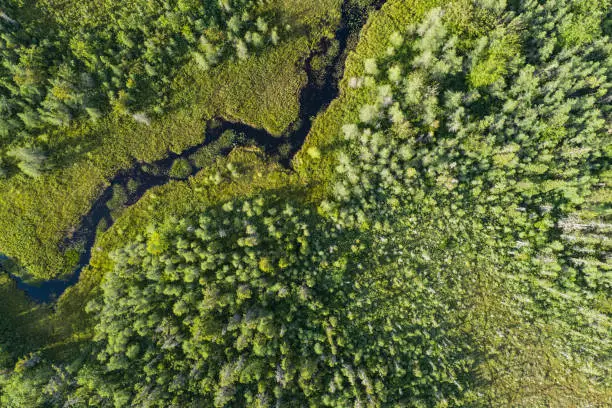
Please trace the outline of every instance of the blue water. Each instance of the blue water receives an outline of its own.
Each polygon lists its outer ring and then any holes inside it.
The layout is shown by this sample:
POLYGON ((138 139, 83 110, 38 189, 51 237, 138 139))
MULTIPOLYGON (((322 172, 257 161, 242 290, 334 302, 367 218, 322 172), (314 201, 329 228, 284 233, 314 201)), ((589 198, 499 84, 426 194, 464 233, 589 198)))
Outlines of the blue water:
MULTIPOLYGON (((55 300, 69 287, 73 285, 78 281, 82 267, 78 267, 71 275, 69 279, 65 280, 56 279, 35 283, 26 283, 23 278, 12 274, 9 274, 16 284, 17 288, 23 291, 33 300, 40 303, 49 303, 55 300)), ((0 254, 0 261, 9 259, 5 255, 0 254)))

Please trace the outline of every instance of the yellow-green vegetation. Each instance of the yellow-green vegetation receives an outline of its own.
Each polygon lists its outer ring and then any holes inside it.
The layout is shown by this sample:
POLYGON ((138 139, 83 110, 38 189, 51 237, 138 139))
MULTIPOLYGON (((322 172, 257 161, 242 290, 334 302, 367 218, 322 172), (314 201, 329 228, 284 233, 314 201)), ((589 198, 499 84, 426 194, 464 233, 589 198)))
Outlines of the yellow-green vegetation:
POLYGON ((394 32, 409 24, 419 21, 430 8, 439 5, 441 1, 431 0, 417 0, 415 1, 387 1, 379 11, 373 13, 374 17, 369 19, 361 33, 359 41, 354 51, 350 52, 346 64, 344 76, 340 83, 340 96, 334 100, 326 112, 315 120, 311 131, 303 146, 294 159, 294 166, 296 170, 302 177, 311 179, 322 186, 318 191, 326 191, 333 178, 332 174, 337 163, 337 153, 343 141, 341 137, 342 124, 354 122, 358 117, 360 106, 366 102, 370 92, 364 88, 357 88, 353 86, 364 73, 364 66, 363 61, 368 58, 375 58, 385 55, 388 45, 388 38, 394 32), (313 160, 313 151, 317 157, 313 160))
POLYGON ((0 297, 2 301, 0 305, 0 330, 3 334, 0 338, 0 367, 7 367, 16 364, 23 365, 27 359, 34 357, 30 353, 44 345, 48 340, 52 331, 51 323, 49 320, 50 310, 33 302, 22 292, 18 290, 15 283, 6 273, 2 272, 0 276, 0 297), (18 364, 19 357, 24 359, 18 364))
POLYGON ((306 3, 292 0, 282 0, 269 5, 293 27, 279 45, 245 61, 224 63, 208 71, 202 71, 193 62, 184 67, 172 84, 170 110, 159 117, 146 119, 150 124, 136 122, 133 118, 117 115, 108 116, 93 124, 82 123, 53 132, 49 137, 50 149, 62 157, 57 160, 64 165, 33 179, 22 174, 0 182, 0 251, 20 262, 35 277, 43 279, 59 276, 70 271, 74 265, 67 261, 62 243, 78 225, 82 216, 87 213, 92 203, 119 170, 131 167, 134 161, 149 162, 162 158, 168 150, 178 152, 203 141, 207 121, 217 116, 248 123, 279 135, 297 118, 299 107, 299 92, 306 82, 306 75, 301 64, 323 37, 332 35, 340 16, 340 0, 324 0, 306 3))
MULTIPOLYGON (((150 225, 161 223, 169 217, 173 217, 177 220, 197 209, 210 207, 238 197, 248 197, 268 191, 273 191, 287 198, 295 198, 302 193, 304 186, 295 175, 275 163, 267 161, 259 149, 254 147, 234 150, 227 158, 220 158, 213 164, 203 169, 196 175, 184 182, 172 181, 163 186, 150 189, 137 203, 127 209, 112 227, 97 238, 92 254, 91 265, 82 272, 80 280, 75 286, 68 289, 58 302, 57 309, 60 325, 65 327, 62 334, 66 334, 66 326, 73 326, 77 332, 91 327, 86 323, 87 316, 82 308, 84 300, 91 298, 91 291, 97 289, 101 279, 112 267, 107 255, 134 239, 150 225)), ((81 338, 82 332, 76 338, 81 338)))
MULTIPOLYGON (((214 155, 237 135, 225 132, 216 144, 172 165, 169 183, 148 190, 136 204, 124 207, 130 186, 118 188, 111 199, 115 223, 97 235, 90 261, 77 282, 62 295, 52 311, 32 308, 23 296, 14 296, 5 321, 24 319, 24 335, 40 332, 45 341, 6 351, 0 377, 0 404, 18 407, 358 407, 606 407, 612 403, 610 290, 612 215, 610 115, 609 104, 612 74, 609 15, 605 2, 597 0, 456 1, 390 0, 371 16, 347 62, 339 97, 318 118, 289 170, 271 159, 257 146, 240 146, 226 156, 214 155), (202 169, 184 180, 193 163, 202 169), (13 311, 34 310, 33 318, 13 311)), ((272 131, 277 116, 257 113, 259 104, 215 104, 216 97, 191 86, 199 75, 193 62, 174 83, 175 112, 204 119, 223 114, 272 131)), ((221 89, 251 89, 239 67, 256 66, 283 49, 281 45, 243 63, 212 68, 221 89)), ((321 15, 304 2, 278 2, 292 15, 322 24, 339 9, 321 15)), ((294 27, 295 40, 308 52, 320 38, 294 27)), ((371 1, 346 2, 366 7, 371 1)))

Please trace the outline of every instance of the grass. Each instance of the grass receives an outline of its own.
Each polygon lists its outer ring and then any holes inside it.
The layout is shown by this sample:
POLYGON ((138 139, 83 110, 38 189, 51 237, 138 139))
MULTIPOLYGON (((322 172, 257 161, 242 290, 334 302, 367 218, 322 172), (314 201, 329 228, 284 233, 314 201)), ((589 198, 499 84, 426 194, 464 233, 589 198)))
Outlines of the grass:
POLYGON ((172 85, 173 105, 171 110, 159 118, 153 118, 150 126, 139 124, 130 118, 110 116, 93 125, 79 124, 49 137, 55 150, 62 152, 56 159, 65 165, 34 180, 22 175, 0 182, 0 251, 26 267, 31 275, 40 279, 54 278, 69 273, 74 265, 65 255, 67 248, 62 248, 62 243, 77 227, 81 218, 119 170, 131 167, 134 161, 150 162, 163 157, 168 150, 179 152, 202 141, 206 121, 216 116, 242 121, 256 127, 264 128, 274 135, 281 135, 297 118, 299 110, 299 94, 307 79, 301 63, 323 36, 331 36, 340 19, 340 0, 321 0, 306 2, 295 0, 279 0, 269 5, 277 10, 281 18, 292 25, 291 36, 283 40, 280 45, 242 63, 227 62, 208 72, 201 71, 193 63, 185 66, 172 85))
POLYGON ((51 325, 48 319, 50 312, 48 308, 32 303, 22 291, 18 290, 13 280, 5 273, 0 271, 0 315, 0 329, 3 333, 4 344, 0 343, 0 375, 2 370, 14 363, 15 359, 43 345, 51 333, 51 325))

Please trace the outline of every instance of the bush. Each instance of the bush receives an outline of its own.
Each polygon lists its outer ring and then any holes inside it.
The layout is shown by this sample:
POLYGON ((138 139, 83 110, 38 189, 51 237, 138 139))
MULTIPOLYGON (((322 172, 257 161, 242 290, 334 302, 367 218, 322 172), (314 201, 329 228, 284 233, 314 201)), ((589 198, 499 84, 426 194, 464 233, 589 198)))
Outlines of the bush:
POLYGON ((189 161, 186 159, 179 158, 174 161, 171 168, 169 173, 170 177, 180 179, 185 179, 189 177, 192 173, 193 169, 189 161))
POLYGON ((120 209, 126 204, 129 198, 126 190, 123 186, 119 184, 115 184, 112 188, 112 195, 110 199, 106 203, 107 207, 112 211, 120 209))

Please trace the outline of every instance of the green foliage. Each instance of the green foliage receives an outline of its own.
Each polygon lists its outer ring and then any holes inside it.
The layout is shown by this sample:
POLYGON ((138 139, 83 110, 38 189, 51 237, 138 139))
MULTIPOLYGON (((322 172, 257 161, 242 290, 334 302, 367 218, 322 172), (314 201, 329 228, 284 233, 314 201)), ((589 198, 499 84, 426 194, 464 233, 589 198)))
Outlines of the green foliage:
POLYGON ((131 195, 131 194, 135 194, 140 186, 139 182, 138 181, 134 179, 129 179, 126 185, 126 187, 127 193, 131 195))
POLYGON ((0 379, 0 403, 4 406, 20 407, 35 406, 44 406, 49 403, 49 396, 42 392, 51 377, 52 369, 46 365, 38 368, 30 368, 25 371, 19 373, 5 379, 0 379))
POLYGON ((0 305, 0 395, 2 395, 2 378, 5 373, 14 368, 19 359, 23 362, 29 360, 28 354, 42 346, 49 337, 50 333, 48 322, 48 310, 44 307, 33 304, 24 294, 17 290, 16 285, 6 273, 11 269, 8 260, 0 258, 0 297, 2 301, 0 305))
MULTIPOLYGON (((396 402, 431 404, 440 399, 457 400, 471 380, 465 374, 475 357, 474 346, 460 328, 462 311, 452 311, 453 303, 469 299, 467 286, 461 285, 462 278, 481 270, 494 256, 480 258, 479 266, 464 268, 474 262, 457 253, 458 259, 446 260, 445 248, 477 245, 480 238, 470 234, 468 225, 454 224, 441 229, 439 223, 420 219, 391 227, 382 225, 370 238, 328 222, 306 206, 269 196, 231 201, 179 221, 171 219, 112 255, 114 267, 102 283, 102 298, 87 307, 99 315, 96 337, 102 347, 98 357, 108 371, 99 379, 114 389, 122 384, 125 393, 111 398, 119 406, 152 403, 157 407, 169 404, 211 406, 268 406, 279 404, 346 406, 362 400, 374 406, 396 402), (454 270, 444 280, 434 278, 447 268, 454 270), (428 261, 428 270, 416 271, 424 260, 428 261), (442 323, 437 320, 441 313, 447 316, 442 323), (409 248, 415 255, 405 254, 403 248, 409 248)), ((81 401, 105 396, 100 390, 82 386, 73 397, 81 401)))
MULTIPOLYGON (((494 369, 488 373, 492 385, 483 392, 506 404, 581 399, 564 393, 561 386, 553 392, 543 391, 539 400, 530 396, 531 390, 541 388, 545 375, 558 381, 573 381, 578 390, 606 387, 609 368, 601 359, 612 347, 604 338, 612 325, 608 317, 589 305, 588 299, 600 298, 610 285, 605 276, 611 265, 606 257, 607 223, 601 217, 586 223, 576 214, 594 189, 607 192, 609 185, 606 174, 611 142, 606 137, 605 96, 610 88, 609 38, 594 37, 579 49, 565 49, 554 34, 557 8, 569 3, 551 1, 541 8, 528 1, 512 14, 497 9, 483 22, 498 21, 496 30, 470 30, 467 42, 461 38, 460 25, 453 22, 456 15, 434 8, 423 22, 391 37, 386 57, 363 59, 362 79, 352 84, 369 95, 359 108, 358 122, 343 125, 344 144, 336 169, 339 179, 333 186, 334 197, 344 204, 327 203, 324 209, 342 225, 366 228, 371 218, 393 219, 406 211, 409 216, 433 204, 456 217, 468 217, 478 230, 490 230, 499 254, 507 254, 513 273, 498 270, 499 275, 513 278, 500 292, 511 299, 523 296, 516 319, 535 319, 547 334, 546 349, 573 356, 563 361, 538 361, 543 367, 518 374, 519 368, 497 357, 501 343, 490 343, 491 360, 480 368, 486 371, 499 364, 506 365, 506 375, 494 369), (526 391, 518 394, 509 384, 517 384, 520 375, 526 391), (580 230, 598 235, 596 239, 580 238, 580 230), (558 239, 563 232, 577 243, 564 243, 558 239), (575 244, 581 242, 597 243, 597 248, 575 244), (543 35, 541 26, 550 30, 543 35), (402 79, 398 72, 408 72, 402 79)), ((520 328, 505 335, 526 347, 505 350, 516 355, 536 353, 536 341, 520 328)), ((589 397, 595 402, 602 394, 587 390, 589 397)), ((499 330, 508 331, 503 320, 499 330)))
POLYGON ((500 30, 500 32, 490 34, 487 40, 488 44, 484 46, 485 50, 479 52, 472 57, 472 68, 468 75, 470 85, 475 88, 492 85, 503 77, 507 72, 507 67, 510 60, 520 52, 519 38, 517 34, 500 30))
POLYGON ((39 176, 45 167, 45 162, 47 157, 43 151, 39 148, 18 147, 13 149, 8 152, 8 155, 14 158, 17 162, 18 168, 26 175, 34 178, 39 176))
POLYGON ((119 209, 123 207, 127 203, 128 199, 128 194, 125 188, 121 185, 118 184, 113 186, 112 190, 112 194, 111 198, 107 201, 107 206, 111 211, 119 209))
MULTIPOLYGON (((435 2, 391 0, 366 30, 357 51, 349 61, 341 98, 320 118, 296 162, 299 175, 270 170, 251 149, 238 150, 227 159, 214 159, 212 154, 227 146, 232 135, 225 134, 217 145, 191 159, 206 168, 187 182, 176 181, 152 192, 123 214, 97 242, 99 249, 77 287, 59 302, 60 317, 68 305, 92 298, 78 326, 94 340, 55 369, 29 347, 16 354, 0 342, 0 360, 18 364, 0 379, 1 402, 11 407, 26 404, 60 406, 357 406, 471 407, 486 406, 608 406, 610 399, 610 234, 610 141, 608 137, 611 46, 605 30, 604 2, 549 0, 517 2, 461 1, 432 8, 435 2), (581 31, 574 23, 584 18, 589 29, 581 31)), ((249 42, 257 44, 258 33, 270 32, 264 21, 257 21, 249 42)), ((243 23, 235 18, 227 26, 237 32, 243 23)))
POLYGON ((178 159, 174 161, 169 173, 170 177, 180 179, 184 179, 190 176, 193 170, 191 165, 187 159, 178 159))
MULTIPOLYGON (((134 161, 149 163, 162 158, 169 150, 178 153, 187 148, 202 143, 205 122, 217 116, 248 123, 280 136, 298 117, 300 90, 308 80, 302 68, 304 58, 317 47, 322 37, 331 35, 339 20, 339 0, 317 0, 316 5, 295 0, 276 1, 273 8, 285 20, 303 28, 307 34, 288 39, 243 62, 226 61, 205 73, 189 62, 180 71, 176 79, 168 85, 173 108, 159 117, 152 116, 151 126, 145 126, 128 117, 105 116, 95 123, 88 124, 78 123, 66 128, 57 129, 49 134, 50 163, 62 162, 50 171, 45 171, 37 180, 18 176, 0 180, 0 248, 28 268, 31 274, 42 280, 68 273, 72 265, 66 263, 61 248, 66 235, 73 231, 117 172, 134 167, 134 161)), ((3 159, 0 165, 6 167, 6 175, 14 174, 15 162, 9 157, 3 159)))
MULTIPOLYGON (((26 18, 0 18, 0 124, 0 154, 24 143, 41 144, 40 135, 49 128, 66 126, 76 119, 88 118, 95 122, 106 112, 113 111, 121 115, 131 114, 138 123, 150 124, 150 120, 143 110, 161 113, 169 102, 168 85, 178 68, 193 56, 200 66, 207 69, 232 56, 245 59, 252 50, 260 49, 266 43, 278 43, 279 28, 273 27, 273 36, 269 34, 268 18, 261 1, 244 0, 193 2, 161 2, 154 7, 144 0, 118 6, 110 1, 92 6, 78 4, 58 4, 53 0, 45 0, 36 5, 49 23, 41 25, 26 18)), ((37 176, 40 170, 25 162, 19 169, 31 176, 37 176)), ((7 11, 22 17, 21 4, 15 2, 7 11)))
POLYGON ((233 131, 227 131, 222 133, 218 139, 209 143, 190 157, 190 161, 194 164, 195 167, 199 169, 212 166, 217 159, 221 156, 224 151, 228 151, 234 147, 240 140, 240 137, 236 135, 233 131))

